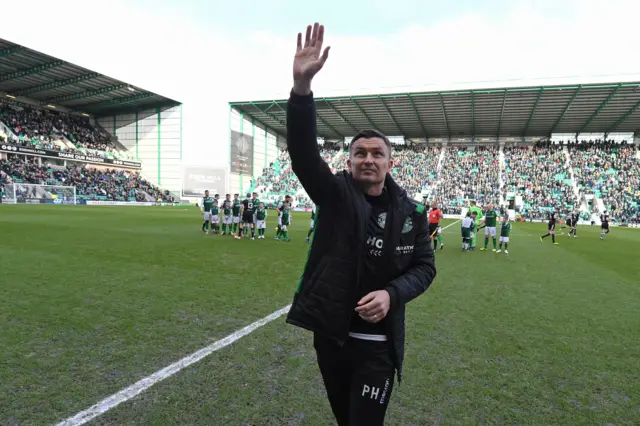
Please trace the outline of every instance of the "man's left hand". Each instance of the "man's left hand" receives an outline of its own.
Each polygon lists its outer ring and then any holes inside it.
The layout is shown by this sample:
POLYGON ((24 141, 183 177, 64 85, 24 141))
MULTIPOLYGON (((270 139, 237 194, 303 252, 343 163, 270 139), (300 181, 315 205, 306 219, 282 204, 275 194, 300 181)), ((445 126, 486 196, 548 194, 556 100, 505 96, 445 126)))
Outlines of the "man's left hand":
POLYGON ((389 293, 385 290, 378 290, 370 293, 364 296, 358 303, 355 311, 359 313, 360 317, 366 321, 372 323, 377 323, 386 317, 390 307, 390 298, 389 293))

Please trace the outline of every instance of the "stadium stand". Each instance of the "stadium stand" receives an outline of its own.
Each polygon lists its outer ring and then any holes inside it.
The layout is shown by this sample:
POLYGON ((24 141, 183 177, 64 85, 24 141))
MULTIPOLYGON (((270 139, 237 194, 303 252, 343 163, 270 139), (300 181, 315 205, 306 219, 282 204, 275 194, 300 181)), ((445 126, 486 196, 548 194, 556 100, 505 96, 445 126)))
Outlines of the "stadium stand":
POLYGON ((458 147, 449 146, 446 151, 442 168, 433 197, 442 205, 447 214, 459 214, 462 207, 465 207, 470 199, 476 200, 482 205, 490 203, 498 205, 500 200, 499 181, 499 146, 458 147))
POLYGON ((523 196, 524 204, 521 208, 522 216, 529 218, 544 218, 548 212, 552 210, 564 217, 578 208, 578 198, 575 194, 570 176, 563 146, 546 143, 528 147, 505 147, 504 151, 505 163, 505 192, 514 192, 523 196))
POLYGON ((32 106, 24 103, 0 101, 0 120, 12 134, 7 135, 3 132, 0 136, 0 140, 22 146, 46 149, 63 152, 79 151, 84 153, 107 158, 134 159, 126 150, 119 150, 112 144, 108 135, 92 126, 87 119, 32 106))
MULTIPOLYGON (((505 205, 508 193, 516 194, 522 197, 523 205, 515 207, 521 216, 527 219, 544 219, 550 211, 554 211, 561 217, 566 217, 569 213, 580 210, 583 219, 588 220, 592 213, 583 197, 589 194, 601 199, 618 223, 639 223, 640 189, 640 164, 637 147, 625 144, 609 144, 587 143, 566 145, 545 142, 536 144, 503 147, 504 167, 500 166, 500 149, 497 145, 472 147, 451 145, 445 148, 420 145, 394 145, 394 160, 396 164, 392 172, 398 183, 417 199, 423 194, 438 201, 446 214, 459 214, 472 198, 482 204, 505 205), (570 170, 568 158, 572 158, 572 170, 570 170), (443 161, 439 166, 439 159, 443 152, 443 161), (572 171, 578 192, 574 187, 572 171), (500 188, 501 179, 505 185, 500 188)), ((277 160, 264 170, 258 181, 262 196, 280 198, 286 194, 304 198, 304 193, 291 171, 287 151, 281 151, 277 160)), ((321 154, 334 172, 347 168, 348 152, 335 147, 321 149, 321 154)))
POLYGON ((142 178, 138 172, 76 165, 64 167, 46 164, 39 165, 37 157, 27 157, 15 155, 9 155, 6 160, 0 160, 0 183, 4 185, 14 183, 24 183, 48 185, 76 186, 78 200, 105 201, 145 201, 154 202, 160 200, 164 202, 173 202, 174 198, 168 191, 164 191, 142 178))
MULTIPOLYGON (((593 162, 612 165, 604 175, 598 171, 583 172, 582 159, 572 166, 572 148, 548 141, 572 141, 603 135, 602 139, 634 138, 634 147, 640 140, 636 134, 640 126, 640 83, 612 81, 603 78, 591 83, 568 82, 561 84, 540 86, 482 87, 468 89, 455 86, 451 90, 402 93, 370 94, 316 98, 318 139, 342 145, 361 129, 375 128, 396 141, 404 140, 408 147, 394 147, 396 163, 393 176, 417 199, 437 200, 445 214, 458 214, 472 198, 484 206, 489 202, 516 209, 522 217, 535 220, 545 218, 551 209, 562 218, 578 209, 583 219, 597 222, 598 213, 605 207, 616 212, 612 217, 620 223, 637 220, 637 149, 624 147, 616 148, 607 163, 596 157, 593 162), (598 184, 592 177, 598 175, 598 184)), ((279 136, 286 137, 286 99, 230 101, 232 109, 279 136)), ((330 159, 331 167, 338 171, 346 166, 346 155, 337 153, 330 159)), ((268 169, 264 174, 277 186, 281 179, 268 169)), ((294 186, 292 174, 282 174, 287 186, 294 186)), ((590 153, 585 153, 587 164, 591 164, 590 153)))
POLYGON ((616 222, 625 223, 640 223, 640 161, 637 157, 637 146, 628 145, 626 140, 619 144, 612 141, 592 140, 568 145, 575 179, 577 185, 584 196, 592 196, 602 200, 602 209, 607 209, 616 222))
POLYGON ((412 146, 394 146, 394 168, 392 172, 396 181, 413 197, 417 194, 430 193, 436 182, 437 178, 439 158, 441 151, 440 147, 434 147, 416 144, 412 146))

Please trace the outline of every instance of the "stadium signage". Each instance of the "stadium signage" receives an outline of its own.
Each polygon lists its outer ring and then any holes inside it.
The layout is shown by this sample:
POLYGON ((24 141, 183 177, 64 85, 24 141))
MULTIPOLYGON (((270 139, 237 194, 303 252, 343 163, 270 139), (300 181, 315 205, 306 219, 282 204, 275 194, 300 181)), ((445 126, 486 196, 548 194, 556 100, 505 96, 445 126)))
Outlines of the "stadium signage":
POLYGON ((198 166, 184 166, 182 174, 182 197, 202 197, 205 190, 209 190, 211 195, 216 194, 223 194, 227 193, 227 169, 220 167, 198 166))
POLYGON ((33 148, 10 144, 0 144, 0 152, 20 154, 75 161, 94 164, 99 164, 112 165, 121 168, 141 169, 141 163, 136 161, 114 159, 101 157, 79 153, 54 151, 37 148, 33 148))
POLYGON ((86 201, 86 205, 90 205, 111 206, 153 206, 157 203, 149 202, 140 202, 118 201, 105 201, 98 200, 94 201, 86 201))

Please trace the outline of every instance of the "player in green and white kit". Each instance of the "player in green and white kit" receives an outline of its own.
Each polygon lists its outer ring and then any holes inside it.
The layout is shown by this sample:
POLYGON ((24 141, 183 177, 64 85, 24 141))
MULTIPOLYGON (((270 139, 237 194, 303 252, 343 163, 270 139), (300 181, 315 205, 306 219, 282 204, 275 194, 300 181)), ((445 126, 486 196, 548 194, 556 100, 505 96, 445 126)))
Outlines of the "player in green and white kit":
POLYGON ((232 233, 232 217, 231 200, 228 199, 224 201, 222 212, 223 216, 222 223, 222 235, 227 235, 227 228, 230 236, 232 233))
POLYGON ((202 231, 208 234, 209 226, 211 219, 211 212, 213 205, 214 199, 209 196, 209 190, 205 190, 205 195, 202 200, 201 211, 203 215, 204 221, 202 225, 202 231))
POLYGON ((474 213, 476 214, 475 219, 473 233, 471 239, 470 250, 474 250, 476 246, 476 236, 478 229, 478 223, 483 217, 483 213, 481 209, 477 206, 477 202, 474 200, 471 201, 471 205, 468 210, 473 214, 474 213))
POLYGON ((288 236, 288 227, 291 222, 291 218, 290 209, 289 205, 285 204, 282 211, 281 220, 281 234, 284 239, 284 241, 290 241, 290 238, 288 236))
POLYGON ((214 199, 212 208, 211 209, 211 218, 212 230, 212 234, 216 234, 216 235, 220 233, 220 214, 218 204, 218 200, 214 199))
POLYGON ((305 242, 310 243, 310 239, 312 234, 313 234, 315 227, 316 212, 316 208, 315 203, 312 208, 311 215, 310 224, 310 228, 308 232, 308 235, 305 242))
POLYGON ((509 254, 507 249, 510 238, 510 234, 512 227, 508 215, 505 215, 501 224, 500 236, 498 253, 502 252, 502 246, 504 242, 504 250, 505 254, 509 254))
POLYGON ((232 205, 233 227, 233 235, 237 237, 238 235, 237 233, 240 220, 240 212, 242 204, 241 203, 239 199, 239 194, 236 193, 233 200, 232 205))
POLYGON ((475 222, 474 217, 477 215, 469 210, 466 214, 462 221, 461 226, 462 246, 462 250, 466 251, 470 250, 470 245, 472 237, 474 226, 475 228, 475 222))
POLYGON ((280 240, 283 235, 282 228, 281 230, 282 223, 281 219, 282 217, 282 213, 285 207, 286 206, 290 208, 291 206, 292 201, 292 197, 288 195, 286 195, 284 201, 280 202, 277 207, 276 209, 278 212, 278 225, 275 239, 280 240))
POLYGON ((265 239, 264 235, 266 227, 266 220, 268 213, 265 207, 263 202, 260 202, 255 214, 256 218, 256 227, 258 231, 258 239, 265 239))
POLYGON ((496 236, 496 231, 498 212, 494 208, 492 203, 489 203, 487 209, 484 213, 484 221, 485 229, 484 236, 485 234, 484 248, 481 248, 481 251, 487 251, 488 249, 489 236, 491 236, 493 241, 493 252, 496 252, 496 247, 497 243, 496 236))

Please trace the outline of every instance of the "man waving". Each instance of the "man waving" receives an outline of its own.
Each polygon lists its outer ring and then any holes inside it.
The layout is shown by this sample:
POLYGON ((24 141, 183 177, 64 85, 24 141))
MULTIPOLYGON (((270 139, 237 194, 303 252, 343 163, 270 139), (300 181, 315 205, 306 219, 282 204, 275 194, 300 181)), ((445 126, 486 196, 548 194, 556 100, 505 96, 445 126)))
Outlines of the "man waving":
POLYGON ((395 373, 401 381, 404 350, 405 322, 405 305, 428 289, 436 274, 434 258, 429 235, 425 207, 412 201, 389 175, 393 164, 390 142, 386 136, 374 129, 361 130, 351 141, 347 165, 349 170, 333 174, 319 153, 317 144, 316 111, 311 85, 312 80, 328 59, 329 47, 323 49, 324 27, 317 24, 307 27, 305 38, 299 33, 293 67, 293 87, 287 107, 287 144, 294 172, 316 206, 315 231, 308 258, 287 319, 289 323, 312 331, 319 366, 333 413, 340 425, 382 425, 391 395, 395 373))

